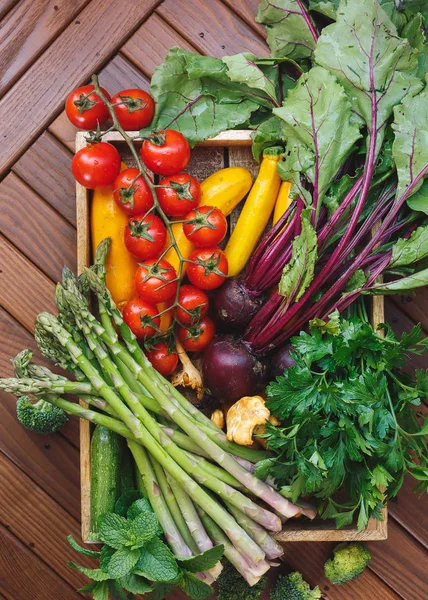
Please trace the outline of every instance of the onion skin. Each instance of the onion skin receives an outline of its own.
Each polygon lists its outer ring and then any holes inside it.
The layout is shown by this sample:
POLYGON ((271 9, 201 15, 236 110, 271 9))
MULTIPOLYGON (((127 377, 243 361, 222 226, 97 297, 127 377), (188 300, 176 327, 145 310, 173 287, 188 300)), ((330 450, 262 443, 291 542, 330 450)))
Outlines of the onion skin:
POLYGON ((247 326, 260 308, 263 302, 263 297, 252 296, 246 286, 242 277, 228 278, 223 285, 217 290, 214 300, 214 304, 216 319, 228 327, 228 329, 241 330, 247 326))
POLYGON ((211 395, 222 402, 234 402, 245 396, 252 396, 264 390, 267 377, 267 368, 264 362, 249 352, 242 342, 231 335, 222 335, 217 337, 209 344, 204 353, 202 368, 205 386, 211 395))
POLYGON ((278 349, 271 357, 270 366, 271 370, 270 374, 273 379, 284 374, 284 371, 291 367, 296 366, 296 363, 292 357, 290 356, 290 352, 294 350, 292 345, 289 342, 278 349))

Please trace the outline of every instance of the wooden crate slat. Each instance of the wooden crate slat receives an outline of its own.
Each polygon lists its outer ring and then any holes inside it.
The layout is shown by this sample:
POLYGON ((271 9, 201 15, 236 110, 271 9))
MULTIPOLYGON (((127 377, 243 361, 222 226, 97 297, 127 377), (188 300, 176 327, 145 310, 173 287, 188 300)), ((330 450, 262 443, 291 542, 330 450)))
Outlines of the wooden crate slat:
POLYGON ((144 20, 153 8, 158 4, 159 0, 92 0, 81 12, 78 20, 69 25, 65 30, 3 98, 0 102, 0 121, 4 126, 2 133, 3 146, 0 158, 0 173, 4 172, 32 142, 48 124, 59 110, 67 95, 72 89, 87 80, 121 45, 144 20), (79 55, 76 59, 76 48, 79 48, 79 55), (10 106, 15 106, 11 116, 10 106), (56 77, 59 72, 62 78, 56 77))
POLYGON ((21 0, 7 15, 2 21, 0 31, 0 96, 4 94, 19 77, 37 58, 43 51, 55 38, 73 19, 88 2, 89 0, 58 1, 54 0, 21 0))
POLYGON ((269 55, 269 50, 263 39, 251 28, 226 6, 218 0, 210 0, 210 2, 200 2, 196 0, 165 0, 156 11, 186 39, 202 53, 218 57, 249 51, 261 57, 269 55))
POLYGON ((10 173, 0 184, 0 230, 13 244, 17 245, 24 254, 47 275, 52 279, 56 281, 60 279, 63 266, 67 264, 71 269, 75 269, 75 246, 76 232, 74 227, 64 219, 22 181, 14 173, 10 173), (62 252, 57 252, 60 247, 62 252))
POLYGON ((121 52, 133 62, 150 78, 156 67, 161 64, 164 60, 169 48, 176 46, 191 51, 196 52, 195 48, 182 37, 163 19, 158 14, 153 13, 147 20, 122 47, 121 52))
POLYGON ((0 255, 2 260, 0 271, 0 304, 20 323, 29 331, 34 331, 34 318, 42 311, 56 312, 54 297, 54 283, 5 239, 0 234, 0 255))
POLYGON ((81 596, 68 584, 48 567, 49 566, 28 549, 4 527, 0 525, 0 559, 2 566, 0 581, 0 591, 9 600, 45 600, 49 597, 61 598, 61 600, 81 600, 81 596))
POLYGON ((70 516, 64 509, 8 459, 0 451, 0 505, 1 521, 6 524, 10 532, 45 562, 74 589, 81 587, 87 582, 87 578, 82 574, 66 565, 67 559, 73 560, 90 568, 94 568, 95 562, 87 557, 81 556, 74 552, 69 545, 66 538, 71 534, 78 541, 80 536, 78 521, 70 516), (37 515, 34 515, 34 506, 37 506, 37 515))
POLYGON ((75 182, 71 170, 72 153, 52 135, 46 130, 21 157, 14 165, 12 170, 26 183, 30 186, 70 223, 74 226, 76 225, 75 206, 75 182))

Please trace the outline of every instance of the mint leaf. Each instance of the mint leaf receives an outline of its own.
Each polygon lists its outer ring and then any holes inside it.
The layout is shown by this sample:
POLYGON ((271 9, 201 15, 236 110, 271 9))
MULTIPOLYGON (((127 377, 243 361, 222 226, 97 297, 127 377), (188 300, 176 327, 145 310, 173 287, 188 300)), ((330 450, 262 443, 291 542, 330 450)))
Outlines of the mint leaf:
POLYGON ((123 517, 127 517, 127 512, 131 505, 139 499, 144 499, 139 491, 135 490, 131 490, 120 496, 116 502, 114 512, 115 513, 123 517))
POLYGON ((179 584, 185 593, 193 600, 204 600, 212 596, 213 590, 211 586, 206 583, 202 581, 195 575, 186 571, 183 573, 183 577, 179 584))
POLYGON ((116 551, 111 558, 108 565, 108 572, 111 578, 116 579, 120 578, 126 575, 131 571, 138 561, 140 556, 140 549, 135 549, 123 548, 116 551))
POLYGON ((224 550, 224 546, 218 545, 198 555, 188 558, 181 558, 177 559, 178 564, 184 569, 193 573, 202 572, 213 568, 222 558, 224 550))
POLYGON ((97 558, 100 556, 100 552, 89 550, 80 546, 75 540, 72 535, 67 536, 67 538, 69 544, 74 550, 83 555, 88 556, 93 558, 97 558))
POLYGON ((120 585, 128 591, 134 594, 144 594, 149 592, 154 589, 152 585, 147 580, 141 577, 132 573, 124 577, 120 578, 120 585))
POLYGON ((222 61, 228 66, 227 75, 231 81, 245 84, 253 88, 258 89, 264 93, 277 105, 276 86, 275 76, 277 77, 277 71, 271 67, 261 65, 256 63, 257 59, 255 55, 248 52, 244 52, 236 55, 223 57, 222 61))
POLYGON ((179 571, 176 560, 169 549, 159 538, 155 537, 148 542, 141 551, 141 555, 134 571, 152 581, 162 581, 167 582, 176 579, 179 571))
POLYGON ((165 583, 160 582, 155 585, 154 590, 148 597, 151 600, 164 600, 168 594, 174 590, 176 586, 175 584, 171 584, 165 583))
POLYGON ((273 57, 288 57, 296 60, 311 57, 311 56, 316 45, 317 35, 315 28, 302 2, 295 0, 276 0, 274 3, 269 0, 263 0, 259 5, 256 22, 265 24, 267 32, 267 42, 270 48, 273 57))
POLYGON ((108 600, 109 593, 109 589, 107 581, 106 581, 98 583, 92 590, 93 596, 93 600, 108 600))
POLYGON ((158 534, 158 520, 156 516, 153 512, 147 512, 147 511, 139 514, 135 519, 130 522, 130 526, 128 532, 128 538, 125 544, 133 549, 141 547, 148 541, 158 534))
POLYGON ((99 583, 95 581, 91 581, 86 585, 81 588, 80 587, 77 591, 80 593, 88 594, 91 593, 98 584, 99 583))
POLYGON ((108 513, 101 516, 99 520, 99 532, 100 538, 103 542, 116 549, 120 549, 127 542, 130 523, 125 518, 113 513, 108 513))
POLYGON ((110 578, 110 575, 100 569, 91 569, 80 566, 70 560, 66 565, 70 567, 77 570, 85 575, 89 578, 97 582, 101 582, 105 581, 110 578))
POLYGON ((150 501, 146 498, 139 498, 129 506, 126 513, 127 519, 133 520, 142 513, 149 512, 153 513, 153 510, 151 506, 150 501))
POLYGON ((151 125, 151 130, 171 128, 178 130, 186 136, 191 144, 214 136, 227 129, 236 127, 246 122, 250 117, 252 112, 263 106, 270 106, 272 101, 259 92, 244 85, 232 82, 226 74, 227 66, 219 59, 197 55, 179 48, 171 48, 163 64, 155 69, 151 82, 151 93, 156 103, 155 117, 151 125))
POLYGON ((116 549, 111 547, 106 544, 104 544, 101 551, 100 556, 100 568, 104 571, 108 571, 108 567, 111 558, 116 551, 116 549))
POLYGON ((127 595, 118 581, 114 580, 109 580, 108 583, 109 591, 110 595, 113 600, 135 600, 135 597, 131 594, 127 595))
POLYGON ((356 141, 361 137, 358 124, 352 119, 351 104, 343 88, 329 71, 320 67, 315 67, 300 77, 295 88, 291 90, 280 108, 274 108, 273 113, 282 120, 282 134, 287 143, 285 161, 279 165, 278 171, 283 179, 292 181, 299 194, 308 200, 309 196, 300 186, 300 173, 304 173, 312 185, 314 202, 317 206, 322 200, 335 176, 355 146, 356 141))
POLYGON ((393 154, 397 168, 398 180, 397 197, 401 196, 405 191, 407 187, 412 186, 410 197, 422 186, 423 178, 414 186, 415 179, 423 173, 428 174, 427 160, 428 150, 428 90, 426 86, 423 91, 415 96, 408 95, 399 106, 395 106, 393 127, 395 134, 393 146, 393 154))
POLYGON ((312 209, 305 209, 302 213, 301 219, 302 223, 302 232, 293 240, 292 247, 292 256, 290 261, 284 268, 279 285, 279 294, 285 297, 289 303, 294 300, 296 302, 301 298, 313 279, 314 270, 317 257, 317 235, 310 221, 312 209))

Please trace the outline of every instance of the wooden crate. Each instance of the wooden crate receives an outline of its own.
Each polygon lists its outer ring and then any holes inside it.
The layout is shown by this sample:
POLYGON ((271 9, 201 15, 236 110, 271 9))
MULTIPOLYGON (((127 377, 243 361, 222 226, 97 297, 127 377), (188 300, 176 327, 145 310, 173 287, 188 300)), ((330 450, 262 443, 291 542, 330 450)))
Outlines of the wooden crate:
MULTIPOLYGON (((226 166, 243 166, 256 175, 258 167, 252 156, 250 132, 246 130, 226 131, 214 138, 200 143, 192 152, 192 157, 187 170, 201 180, 213 172, 226 166)), ((355 524, 339 530, 335 528, 334 522, 317 519, 310 523, 306 523, 298 519, 290 519, 276 538, 282 542, 321 541, 343 541, 358 540, 362 541, 383 540, 387 538, 387 510, 384 510, 384 521, 371 520, 364 531, 358 532, 355 524)), ((91 191, 76 183, 77 234, 77 260, 79 273, 91 263, 90 214, 91 191)), ((80 426, 81 505, 82 527, 82 539, 87 541, 90 525, 90 423, 81 419, 80 426)), ((119 133, 109 133, 104 136, 104 140, 113 143, 119 150, 127 166, 136 166, 126 145, 119 133)), ((371 318, 374 325, 384 321, 384 306, 383 297, 377 296, 372 298, 371 318)), ((86 145, 85 133, 80 131, 76 136, 76 152, 86 145)), ((237 219, 231 214, 231 228, 237 219)))

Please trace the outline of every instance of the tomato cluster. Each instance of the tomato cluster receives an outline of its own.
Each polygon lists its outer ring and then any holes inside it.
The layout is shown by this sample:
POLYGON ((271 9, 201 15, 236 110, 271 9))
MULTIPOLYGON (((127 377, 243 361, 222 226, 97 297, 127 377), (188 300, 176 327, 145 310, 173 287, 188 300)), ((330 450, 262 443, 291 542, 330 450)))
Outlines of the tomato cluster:
POLYGON ((102 99, 94 90, 94 86, 88 85, 73 91, 66 100, 66 113, 71 122, 78 128, 96 130, 90 134, 93 141, 75 154, 72 163, 73 175, 80 184, 92 190, 112 184, 115 202, 129 218, 124 233, 124 240, 127 250, 140 261, 134 281, 137 296, 123 306, 123 318, 136 337, 144 342, 147 357, 159 372, 168 377, 177 368, 178 358, 166 335, 174 325, 177 338, 187 352, 203 351, 215 335, 215 325, 208 315, 209 299, 206 292, 219 287, 227 276, 228 268, 226 257, 218 245, 225 237, 227 230, 227 220, 218 208, 203 205, 200 182, 184 170, 189 163, 191 152, 188 141, 180 132, 173 130, 158 131, 144 137, 140 152, 147 174, 135 168, 121 169, 120 155, 114 145, 101 141, 100 127, 107 122, 111 111, 124 130, 139 130, 151 124, 155 110, 154 100, 145 91, 135 89, 123 90, 111 98, 106 90, 99 88, 102 99), (188 260, 187 274, 190 284, 180 285, 177 271, 164 257, 171 246, 170 226, 175 220, 182 224, 184 234, 195 248, 188 260), (163 329, 162 322, 168 314, 170 325, 163 329), (150 172, 160 179, 156 185, 150 172))

